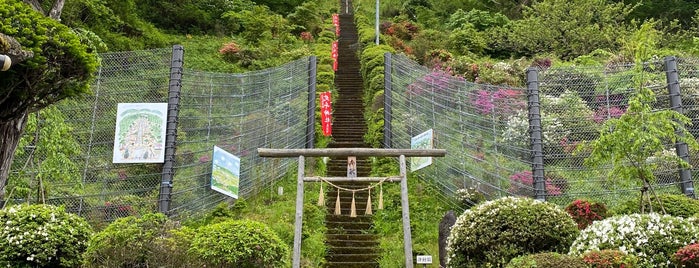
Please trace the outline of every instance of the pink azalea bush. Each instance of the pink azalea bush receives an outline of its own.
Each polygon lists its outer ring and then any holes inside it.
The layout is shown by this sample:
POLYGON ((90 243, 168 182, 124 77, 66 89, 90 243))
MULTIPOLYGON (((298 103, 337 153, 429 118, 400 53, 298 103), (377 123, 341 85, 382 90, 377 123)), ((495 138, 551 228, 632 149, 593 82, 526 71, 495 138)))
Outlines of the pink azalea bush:
POLYGON ((677 267, 694 268, 699 268, 699 244, 694 243, 689 245, 688 245, 681 248, 674 254, 672 259, 673 263, 677 265, 677 267))

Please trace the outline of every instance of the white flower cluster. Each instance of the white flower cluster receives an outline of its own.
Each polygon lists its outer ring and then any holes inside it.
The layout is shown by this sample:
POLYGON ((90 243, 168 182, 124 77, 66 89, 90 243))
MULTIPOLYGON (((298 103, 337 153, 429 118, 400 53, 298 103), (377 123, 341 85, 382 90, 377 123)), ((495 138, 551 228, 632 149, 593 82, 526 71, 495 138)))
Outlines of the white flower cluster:
POLYGON ((681 89, 683 95, 688 95, 694 97, 696 97, 699 93, 699 77, 682 77, 680 81, 680 85, 681 89))
MULTIPOLYGON (((37 207, 37 205, 18 205, 0 211, 0 222, 4 222, 4 227, 0 228, 0 250, 3 254, 21 258, 32 264, 31 266, 43 266, 57 257, 59 247, 66 253, 75 247, 85 247, 89 233, 89 226, 83 219, 71 214, 60 215, 62 211, 57 210, 53 207, 37 207)), ((4 264, 8 260, 0 256, 0 263, 4 264)))
MULTIPOLYGON (((511 115, 507 118, 506 127, 502 134, 502 140, 506 143, 515 144, 524 147, 529 146, 530 137, 529 128, 529 120, 527 116, 527 112, 523 111, 516 114, 511 115)), ((544 143, 552 145, 558 144, 561 140, 569 134, 570 130, 565 129, 560 119, 554 116, 550 116, 541 110, 541 116, 542 138, 544 143)))
POLYGON ((652 214, 636 214, 616 216, 595 222, 581 233, 571 246, 569 254, 574 255, 581 255, 592 250, 615 249, 638 257, 642 267, 668 267, 672 254, 681 247, 695 242, 699 233, 699 228, 690 220, 668 215, 652 214))

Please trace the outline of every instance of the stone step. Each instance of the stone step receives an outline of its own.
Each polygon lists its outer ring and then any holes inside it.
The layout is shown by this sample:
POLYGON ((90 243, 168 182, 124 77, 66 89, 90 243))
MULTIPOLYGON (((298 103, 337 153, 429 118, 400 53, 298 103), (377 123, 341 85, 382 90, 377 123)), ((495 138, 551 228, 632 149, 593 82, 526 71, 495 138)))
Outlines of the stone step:
POLYGON ((374 240, 326 240, 327 242, 326 243, 332 246, 345 247, 377 247, 379 244, 379 242, 374 240))
POLYGON ((326 268, 378 268, 380 267, 378 263, 379 262, 327 262, 325 265, 326 268))
POLYGON ((359 254, 363 253, 372 254, 375 252, 378 252, 378 250, 374 248, 358 247, 329 247, 328 250, 329 252, 333 252, 333 253, 337 252, 341 252, 347 254, 359 254), (369 251, 372 250, 374 251, 369 251))
POLYGON ((380 254, 376 253, 354 253, 336 252, 332 252, 333 254, 326 260, 330 262, 336 262, 334 261, 341 262, 372 262, 377 260, 380 254))
POLYGON ((366 226, 362 225, 362 228, 344 228, 347 229, 366 229, 372 225, 373 219, 372 215, 361 215, 353 218, 348 215, 341 215, 327 214, 325 218, 327 223, 333 223, 336 225, 361 224, 367 224, 366 226))

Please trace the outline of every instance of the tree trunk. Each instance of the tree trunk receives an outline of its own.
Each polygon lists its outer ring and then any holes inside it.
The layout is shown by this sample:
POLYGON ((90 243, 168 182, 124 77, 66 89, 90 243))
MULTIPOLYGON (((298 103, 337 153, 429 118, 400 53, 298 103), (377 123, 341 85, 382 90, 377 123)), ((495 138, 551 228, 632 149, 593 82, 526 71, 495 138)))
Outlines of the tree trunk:
POLYGON ((55 20, 60 21, 60 17, 64 6, 65 0, 56 0, 53 4, 51 8, 47 14, 42 7, 40 2, 37 0, 24 0, 24 2, 28 4, 35 10, 55 20))
POLYGON ((6 120, 0 121, 0 204, 4 203, 5 193, 6 187, 8 180, 11 165, 13 161, 15 151, 25 127, 28 113, 25 111, 18 117, 6 120))

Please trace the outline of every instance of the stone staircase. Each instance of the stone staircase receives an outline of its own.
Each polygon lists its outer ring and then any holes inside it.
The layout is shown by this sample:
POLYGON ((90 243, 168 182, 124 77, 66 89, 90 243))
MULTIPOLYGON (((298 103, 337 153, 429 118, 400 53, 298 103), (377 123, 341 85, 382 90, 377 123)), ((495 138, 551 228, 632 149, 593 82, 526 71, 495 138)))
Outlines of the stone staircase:
MULTIPOLYGON (((350 210, 352 199, 352 191, 340 191, 341 215, 334 215, 337 195, 337 189, 329 187, 326 198, 327 209, 326 224, 328 228, 326 235, 326 243, 328 248, 326 267, 350 268, 379 267, 377 260, 379 256, 377 237, 371 231, 373 219, 371 215, 365 215, 368 191, 359 191, 354 194, 357 217, 350 217, 350 210)), ((357 55, 358 37, 352 14, 340 14, 340 28, 338 66, 335 78, 335 84, 339 93, 339 97, 333 104, 333 141, 327 147, 332 148, 358 148, 369 147, 364 141, 363 137, 366 132, 367 128, 363 114, 363 82, 360 72, 360 64, 357 55)), ((347 158, 329 160, 327 168, 327 177, 347 177, 347 158)), ((357 177, 368 177, 371 170, 371 164, 367 158, 357 158, 357 177)), ((367 183, 359 183, 343 182, 335 185, 349 189, 359 189, 367 187, 367 183)), ((346 10, 347 1, 342 1, 342 10, 346 10)), ((372 197, 375 210, 379 201, 372 197)))

